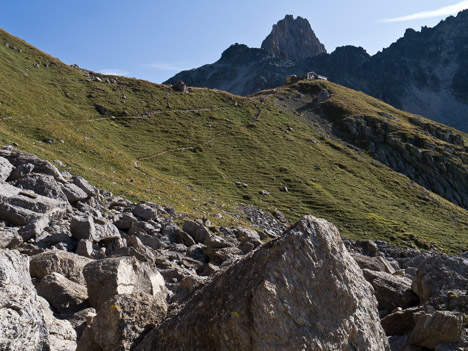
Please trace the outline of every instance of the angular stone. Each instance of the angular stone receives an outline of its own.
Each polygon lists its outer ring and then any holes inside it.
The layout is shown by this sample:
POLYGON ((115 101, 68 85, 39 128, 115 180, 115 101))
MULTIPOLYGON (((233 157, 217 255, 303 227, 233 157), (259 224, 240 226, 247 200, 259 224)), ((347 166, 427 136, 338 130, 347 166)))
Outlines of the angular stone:
POLYGON ((4 157, 0 157, 0 181, 6 181, 6 180, 10 175, 14 168, 12 164, 5 158, 4 157))
MULTIPOLYGON (((90 335, 96 344, 100 346, 103 351, 126 351, 130 350, 141 340, 143 336, 163 320, 167 312, 167 304, 165 300, 162 296, 154 296, 141 292, 137 292, 133 294, 124 294, 113 297, 102 305, 99 309, 90 327, 90 335)), ((84 350, 89 342, 86 340, 85 346, 80 343, 77 351, 84 350)))
POLYGON ((447 311, 436 311, 432 313, 422 313, 415 315, 415 326, 410 336, 410 344, 417 345, 431 349, 435 349, 439 343, 448 342, 458 342, 460 339, 463 332, 463 317, 461 314, 447 311))
POLYGON ((122 294, 131 294, 140 291, 155 296, 161 295, 165 298, 167 294, 164 279, 158 271, 149 267, 149 265, 140 262, 133 257, 120 257, 100 260, 89 263, 84 269, 83 273, 86 279, 89 298, 89 305, 98 309, 101 305, 114 296, 122 294))
POLYGON ((110 223, 107 223, 103 224, 95 224, 96 232, 94 240, 97 242, 102 242, 100 241, 107 240, 120 239, 121 237, 120 233, 118 229, 114 224, 110 223))
POLYGON ((390 314, 381 319, 381 324, 385 331, 387 336, 399 336, 404 335, 410 333, 413 329, 415 325, 414 315, 418 312, 418 307, 413 307, 406 309, 397 311, 390 314))
POLYGON ((194 240, 190 235, 185 232, 181 230, 177 232, 177 234, 182 243, 189 247, 196 244, 194 240))
POLYGON ((405 277, 389 274, 384 272, 372 271, 368 269, 362 269, 366 280, 370 282, 374 288, 376 297, 379 303, 379 310, 387 312, 383 314, 387 314, 398 307, 405 308, 416 306, 419 302, 419 298, 411 290, 411 280, 405 277))
POLYGON ((264 245, 196 291, 178 311, 150 333, 137 347, 137 351, 162 350, 295 350, 389 350, 386 336, 380 324, 376 301, 370 285, 365 280, 360 269, 346 250, 336 228, 325 220, 306 216, 289 229, 283 236, 264 245))
POLYGON ((115 225, 116 225, 118 229, 128 231, 133 224, 137 222, 137 219, 131 214, 125 213, 120 215, 115 219, 114 224, 115 225))
POLYGON ((61 217, 65 213, 68 206, 66 202, 45 197, 29 191, 24 191, 9 184, 5 183, 0 183, 0 218, 5 219, 14 224, 23 226, 32 221, 45 217, 49 219, 61 217))
POLYGON ((133 210, 133 214, 138 217, 146 221, 155 219, 158 215, 158 212, 155 208, 151 207, 144 203, 139 203, 133 210))
POLYGON ((97 195, 97 189, 90 184, 83 178, 79 176, 73 176, 72 180, 74 184, 84 191, 88 196, 92 197, 97 195))
POLYGON ((78 243, 76 251, 76 254, 79 255, 90 258, 94 257, 94 253, 95 251, 93 247, 93 242, 85 239, 81 239, 78 243))
POLYGON ((256 247, 262 244, 260 237, 257 231, 251 229, 239 227, 238 227, 234 229, 234 230, 236 237, 241 243, 250 242, 256 247))
POLYGON ((90 259, 71 253, 63 251, 49 251, 30 257, 30 268, 31 276, 37 278, 41 279, 47 275, 56 272, 61 274, 67 278, 79 284, 85 284, 85 280, 82 272, 85 265, 91 261, 90 259))
POLYGON ((449 290, 458 289, 461 287, 468 287, 468 260, 461 257, 444 257, 436 255, 438 256, 426 258, 420 265, 412 284, 412 289, 420 298, 423 303, 433 298, 437 298, 443 290, 449 290))
POLYGON ((37 287, 38 294, 43 297, 61 314, 66 314, 73 313, 88 307, 86 301, 88 297, 86 287, 70 280, 58 273, 54 272, 46 276, 42 279, 37 287))
POLYGON ((53 176, 40 174, 30 174, 18 179, 15 183, 15 185, 24 189, 31 190, 37 194, 50 198, 54 199, 58 199, 63 201, 67 201, 67 198, 62 189, 61 183, 57 182, 53 176))
POLYGON ((44 311, 44 321, 47 328, 49 332, 49 348, 40 351, 48 350, 53 351, 75 351, 77 344, 77 334, 70 322, 68 320, 60 319, 56 318, 51 310, 48 302, 42 297, 38 296, 40 302, 44 311))
POLYGON ((82 189, 78 186, 72 183, 66 183, 62 188, 62 189, 68 200, 70 204, 75 204, 76 202, 84 200, 88 198, 88 194, 82 189))
POLYGON ((18 246, 23 242, 22 238, 18 234, 18 229, 13 227, 0 227, 0 249, 8 248, 11 249, 18 246))
POLYGON ((0 341, 2 350, 29 351, 38 351, 47 350, 49 346, 49 332, 46 324, 44 321, 44 311, 38 297, 30 278, 29 271, 28 257, 20 254, 16 251, 4 250, 0 250, 0 341))
POLYGON ((368 256, 357 253, 352 253, 352 256, 357 263, 361 269, 367 269, 375 271, 379 271, 386 272, 392 274, 396 271, 391 265, 385 258, 381 256, 373 257, 368 256))
POLYGON ((207 229, 207 228, 200 224, 194 221, 186 221, 183 226, 182 230, 187 233, 193 238, 196 243, 201 243, 205 244, 205 242, 209 240, 210 234, 207 229))
POLYGON ((96 236, 96 230, 93 217, 91 216, 84 217, 76 216, 71 219, 70 225, 70 230, 73 237, 78 240, 84 239, 89 240, 94 240, 96 236))

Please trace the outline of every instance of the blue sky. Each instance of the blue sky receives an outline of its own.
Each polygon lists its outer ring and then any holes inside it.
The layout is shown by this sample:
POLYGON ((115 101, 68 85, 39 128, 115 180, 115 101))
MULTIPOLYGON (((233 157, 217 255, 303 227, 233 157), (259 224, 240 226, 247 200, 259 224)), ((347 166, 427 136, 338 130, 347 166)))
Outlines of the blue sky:
POLYGON ((3 2, 0 14, 0 27, 69 64, 75 63, 84 68, 105 73, 115 73, 157 82, 161 82, 183 69, 190 69, 218 60, 222 52, 230 45, 237 42, 253 47, 260 47, 262 41, 269 33, 273 24, 288 14, 307 18, 319 39, 331 53, 337 46, 350 45, 363 46, 371 55, 391 44, 404 34, 406 27, 420 30, 421 26, 433 26, 452 13, 468 7, 468 1, 450 0, 398 0, 386 1, 364 0, 333 0, 327 1, 305 0, 239 0, 235 1, 193 0, 162 1, 158 0, 45 0, 10 0, 3 2))

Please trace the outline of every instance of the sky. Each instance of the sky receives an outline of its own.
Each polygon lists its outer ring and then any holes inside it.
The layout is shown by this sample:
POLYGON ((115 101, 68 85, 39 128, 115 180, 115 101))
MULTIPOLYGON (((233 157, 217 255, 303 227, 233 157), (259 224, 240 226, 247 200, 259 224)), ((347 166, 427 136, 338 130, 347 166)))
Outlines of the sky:
POLYGON ((275 23, 287 14, 307 18, 320 41, 324 44, 329 53, 339 46, 348 45, 362 46, 371 55, 388 46, 402 36, 407 28, 418 30, 423 26, 433 27, 448 16, 468 8, 468 1, 450 0, 393 0, 389 1, 361 0, 287 0, 241 0, 231 1, 209 0, 174 0, 170 1, 152 0, 4 0, 0 14, 0 27, 68 64, 77 64, 81 67, 101 73, 123 75, 160 83, 182 70, 195 68, 218 60, 224 50, 234 43, 245 44, 250 47, 259 47, 275 23))

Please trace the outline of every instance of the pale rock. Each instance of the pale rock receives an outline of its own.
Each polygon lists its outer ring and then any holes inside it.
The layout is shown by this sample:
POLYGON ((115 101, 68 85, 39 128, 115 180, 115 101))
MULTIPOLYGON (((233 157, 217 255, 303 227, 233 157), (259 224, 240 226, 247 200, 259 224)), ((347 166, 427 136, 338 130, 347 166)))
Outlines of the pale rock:
POLYGON ((194 221, 186 221, 183 226, 182 230, 187 233, 193 238, 196 243, 201 243, 205 244, 209 239, 210 235, 208 229, 201 224, 194 221))
POLYGON ((104 351, 127 351, 133 349, 143 336, 163 320, 167 312, 167 304, 165 300, 162 296, 154 296, 140 291, 132 294, 123 294, 112 297, 99 308, 89 328, 88 338, 92 338, 92 341, 84 339, 79 344, 78 351, 82 350, 85 351, 90 343, 94 343, 100 347, 104 351))
POLYGON ((47 275, 56 272, 61 274, 67 278, 79 284, 85 284, 85 280, 83 274, 83 269, 91 260, 82 256, 67 252, 54 250, 55 251, 48 251, 35 255, 30 258, 30 271, 32 277, 41 279, 47 275))
POLYGON ((55 351, 75 351, 77 346, 77 334, 72 325, 68 320, 60 319, 56 318, 51 310, 47 301, 43 298, 39 296, 38 298, 44 312, 44 321, 47 328, 49 332, 49 346, 44 350, 55 351))
POLYGON ((139 261, 133 257, 120 257, 118 258, 109 258, 96 261, 90 263, 84 268, 83 273, 86 279, 89 299, 89 305, 98 309, 101 305, 114 296, 122 294, 131 294, 140 291, 155 296, 167 296, 164 279, 156 268, 152 268, 148 265, 139 261))
POLYGON ((49 345, 49 331, 44 319, 44 311, 30 278, 29 271, 28 257, 20 254, 16 251, 4 250, 0 250, 0 344, 2 350, 29 351, 38 351, 47 350, 49 345))

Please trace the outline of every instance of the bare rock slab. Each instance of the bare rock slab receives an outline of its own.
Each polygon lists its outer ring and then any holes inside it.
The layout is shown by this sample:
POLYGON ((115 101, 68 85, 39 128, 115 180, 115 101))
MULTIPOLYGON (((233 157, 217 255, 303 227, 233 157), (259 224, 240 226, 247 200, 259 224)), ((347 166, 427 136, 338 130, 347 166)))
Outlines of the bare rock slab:
POLYGON ((337 230, 330 222, 307 215, 294 225, 280 238, 269 242, 217 276, 194 294, 179 310, 175 312, 141 342, 136 349, 140 351, 159 350, 289 350, 389 350, 387 338, 380 324, 376 301, 371 286, 364 278, 360 269, 345 248, 337 230))

